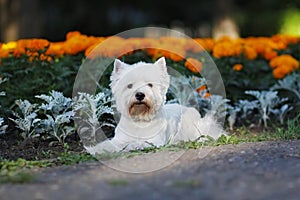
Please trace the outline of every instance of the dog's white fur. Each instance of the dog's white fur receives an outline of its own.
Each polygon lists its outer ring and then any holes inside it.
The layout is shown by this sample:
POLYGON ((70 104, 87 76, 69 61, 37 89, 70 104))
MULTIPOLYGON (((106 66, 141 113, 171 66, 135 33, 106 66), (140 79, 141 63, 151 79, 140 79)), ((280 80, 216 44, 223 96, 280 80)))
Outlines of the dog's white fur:
POLYGON ((93 147, 85 147, 90 154, 102 153, 106 151, 111 152, 126 151, 148 147, 153 145, 158 147, 168 144, 175 144, 181 141, 192 141, 197 139, 202 135, 207 135, 215 139, 225 133, 221 127, 215 121, 212 117, 208 116, 202 118, 196 109, 187 107, 177 104, 165 104, 166 95, 170 82, 170 78, 168 74, 165 60, 163 57, 154 63, 147 63, 141 62, 131 65, 126 64, 117 59, 114 61, 114 69, 111 78, 111 87, 117 109, 121 113, 121 117, 115 131, 115 136, 111 139, 102 142, 93 147))

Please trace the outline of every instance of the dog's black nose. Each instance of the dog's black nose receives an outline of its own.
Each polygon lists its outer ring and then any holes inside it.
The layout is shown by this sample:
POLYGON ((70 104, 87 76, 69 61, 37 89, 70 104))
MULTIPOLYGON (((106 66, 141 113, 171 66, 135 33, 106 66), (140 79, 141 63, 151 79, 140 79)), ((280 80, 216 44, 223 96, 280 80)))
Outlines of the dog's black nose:
POLYGON ((145 94, 141 92, 137 92, 135 95, 135 97, 138 101, 142 101, 145 97, 145 94))

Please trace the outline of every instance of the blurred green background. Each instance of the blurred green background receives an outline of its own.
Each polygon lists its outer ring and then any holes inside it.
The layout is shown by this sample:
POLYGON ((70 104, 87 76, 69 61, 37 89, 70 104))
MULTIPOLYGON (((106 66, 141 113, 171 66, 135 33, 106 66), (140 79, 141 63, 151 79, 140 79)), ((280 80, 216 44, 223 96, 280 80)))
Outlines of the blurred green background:
POLYGON ((154 26, 165 27, 181 31, 192 37, 218 37, 222 35, 230 35, 234 37, 261 36, 269 36, 278 33, 287 33, 296 35, 300 35, 300 0, 257 0, 253 1, 237 0, 174 0, 170 1, 142 0, 131 0, 127 1, 121 0, 112 0, 106 1, 94 0, 0 0, 0 42, 5 42, 23 38, 31 38, 35 37, 46 38, 52 41, 65 40, 65 34, 69 31, 77 30, 85 34, 99 36, 106 36, 113 35, 132 28, 148 26, 154 26))

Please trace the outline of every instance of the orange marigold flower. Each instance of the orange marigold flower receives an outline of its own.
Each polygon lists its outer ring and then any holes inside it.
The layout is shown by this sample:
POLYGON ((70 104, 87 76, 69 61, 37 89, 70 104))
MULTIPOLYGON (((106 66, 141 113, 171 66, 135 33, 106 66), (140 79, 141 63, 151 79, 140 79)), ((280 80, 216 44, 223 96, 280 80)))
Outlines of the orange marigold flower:
POLYGON ((160 57, 163 56, 177 62, 184 60, 185 54, 186 56, 186 51, 184 45, 186 44, 186 40, 184 39, 177 38, 173 37, 161 37, 159 40, 160 43, 159 44, 158 54, 160 54, 160 57))
POLYGON ((255 41, 251 41, 251 45, 259 55, 262 55, 265 51, 265 45, 261 43, 255 41))
POLYGON ((0 58, 7 58, 9 55, 9 51, 5 49, 1 49, 0 47, 0 58))
POLYGON ((158 45, 161 47, 159 48, 147 48, 146 51, 148 55, 153 57, 155 59, 159 58, 163 56, 163 57, 168 58, 176 62, 178 62, 184 60, 185 54, 186 56, 186 51, 183 49, 177 47, 173 47, 166 44, 158 45))
POLYGON ((195 90, 199 93, 201 91, 208 89, 207 88, 207 86, 205 85, 203 85, 199 87, 195 90))
POLYGON ((215 58, 228 57, 237 56, 241 54, 242 50, 242 48, 240 44, 233 42, 227 41, 227 40, 224 42, 219 42, 214 46, 213 51, 213 55, 215 58))
POLYGON ((207 92, 204 97, 204 98, 208 98, 212 95, 208 92, 207 92))
POLYGON ((218 39, 218 41, 223 42, 231 42, 232 40, 233 39, 229 36, 226 35, 221 37, 218 39))
POLYGON ((155 59, 159 58, 160 57, 161 57, 160 51, 158 49, 154 48, 148 48, 145 50, 148 55, 153 57, 155 59))
POLYGON ((86 50, 91 44, 91 41, 89 37, 85 35, 79 35, 77 34, 68 39, 64 44, 63 49, 66 54, 74 55, 80 52, 82 52, 86 50))
POLYGON ((5 44, 1 44, 0 42, 0 58, 7 58, 8 57, 10 52, 8 48, 5 47, 5 44))
POLYGON ((267 48, 263 54, 263 56, 266 60, 270 60, 278 56, 278 53, 275 51, 267 48))
POLYGON ((237 71, 241 71, 243 69, 243 65, 241 64, 236 64, 233 66, 233 70, 237 71))
POLYGON ((18 57, 23 54, 27 53, 30 57, 31 55, 31 54, 40 50, 43 50, 49 47, 49 41, 44 39, 22 39, 17 41, 16 47, 14 50, 14 56, 18 57))
POLYGON ((165 50, 162 51, 162 56, 167 57, 165 58, 169 58, 174 61, 177 62, 184 60, 185 52, 183 49, 180 49, 176 50, 173 52, 165 50))
POLYGON ((290 55, 286 54, 282 54, 284 55, 281 55, 277 57, 272 59, 269 63, 272 68, 276 68, 281 66, 285 66, 286 65, 293 69, 298 69, 299 65, 299 62, 294 58, 290 55))
MULTIPOLYGON (((183 48, 186 50, 184 51, 189 51, 197 53, 201 52, 205 50, 203 45, 202 45, 198 42, 196 41, 198 40, 191 39, 185 39, 185 44, 183 48)), ((197 39, 199 40, 201 39, 197 39)))
POLYGON ((293 44, 299 42, 299 40, 300 38, 298 37, 293 36, 284 34, 277 34, 279 35, 275 35, 271 37, 271 40, 280 45, 278 46, 283 48, 282 49, 286 48, 288 46, 286 45, 293 44))
POLYGON ((66 35, 66 40, 68 40, 75 36, 79 36, 82 34, 78 31, 70 31, 72 32, 68 32, 66 35))
POLYGON ((257 53, 253 47, 249 46, 245 45, 247 46, 244 46, 243 53, 246 58, 250 60, 253 60, 257 58, 257 53))
POLYGON ((285 54, 280 56, 279 56, 272 59, 269 63, 270 65, 273 69, 273 76, 276 78, 280 79, 286 76, 286 75, 299 68, 299 62, 294 58, 290 55, 285 54))
POLYGON ((187 58, 185 63, 184 66, 186 67, 191 71, 195 73, 199 73, 201 71, 203 66, 201 62, 194 58, 188 57, 190 58, 187 58))
POLYGON ((39 50, 43 50, 49 46, 49 41, 44 39, 32 39, 28 45, 27 48, 38 51, 39 50))
POLYGON ((91 52, 101 43, 96 43, 88 47, 85 51, 85 56, 91 59, 96 57, 97 55, 94 53, 91 52))
POLYGON ((53 60, 52 57, 44 54, 40 55, 40 58, 38 59, 45 61, 51 62, 53 60))
POLYGON ((214 47, 215 43, 215 41, 213 39, 209 38, 199 39, 201 38, 196 38, 195 41, 206 50, 210 52, 211 52, 214 47))
POLYGON ((205 92, 204 96, 202 97, 207 98, 208 98, 212 95, 208 92, 210 91, 207 91, 207 86, 205 85, 203 85, 201 86, 196 89, 197 93, 200 93, 201 91, 205 92))
POLYGON ((17 42, 13 41, 11 42, 10 42, 3 44, 0 43, 0 58, 5 58, 9 57, 10 54, 13 53, 15 48, 16 48, 17 44, 17 42))
POLYGON ((277 68, 273 70, 273 76, 278 79, 282 79, 283 78, 292 71, 290 69, 288 66, 280 66, 282 67, 277 67, 277 68))
POLYGON ((96 43, 86 49, 85 55, 88 55, 88 58, 94 58, 100 56, 105 57, 109 57, 113 58, 114 57, 118 57, 134 50, 132 46, 128 43, 126 39, 117 36, 113 36, 109 38, 108 38, 105 40, 103 42, 100 47, 102 48, 97 48, 98 43, 97 45, 96 43))
POLYGON ((105 40, 105 38, 104 37, 100 37, 92 40, 95 40, 93 41, 92 41, 90 46, 85 50, 85 55, 86 57, 91 58, 97 57, 96 53, 93 52, 92 54, 92 52, 101 42, 105 40))
POLYGON ((17 42, 16 41, 12 41, 4 44, 3 43, 1 48, 5 50, 7 50, 11 52, 13 52, 13 51, 16 47, 17 46, 17 42))
POLYGON ((51 42, 49 47, 46 52, 47 55, 51 55, 60 56, 64 54, 63 45, 64 47, 65 42, 51 42))

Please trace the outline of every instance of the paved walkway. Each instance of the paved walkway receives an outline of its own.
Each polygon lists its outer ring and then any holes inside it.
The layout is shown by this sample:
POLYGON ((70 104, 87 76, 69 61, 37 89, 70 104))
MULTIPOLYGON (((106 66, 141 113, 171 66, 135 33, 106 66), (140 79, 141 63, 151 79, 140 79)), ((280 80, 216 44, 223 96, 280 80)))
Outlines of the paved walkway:
POLYGON ((86 200, 101 199, 171 199, 261 199, 299 200, 300 195, 300 141, 286 141, 284 142, 272 142, 246 143, 238 145, 228 145, 217 147, 210 147, 184 152, 160 152, 126 158, 119 158, 115 160, 111 160, 104 164, 100 162, 87 163, 71 166, 42 169, 36 171, 37 179, 34 183, 13 185, 9 184, 0 185, 0 200, 31 200, 56 199, 73 200, 82 199, 86 200), (135 174, 123 172, 107 167, 124 168, 128 171, 140 171, 160 168, 173 160, 171 165, 156 171, 135 174))

